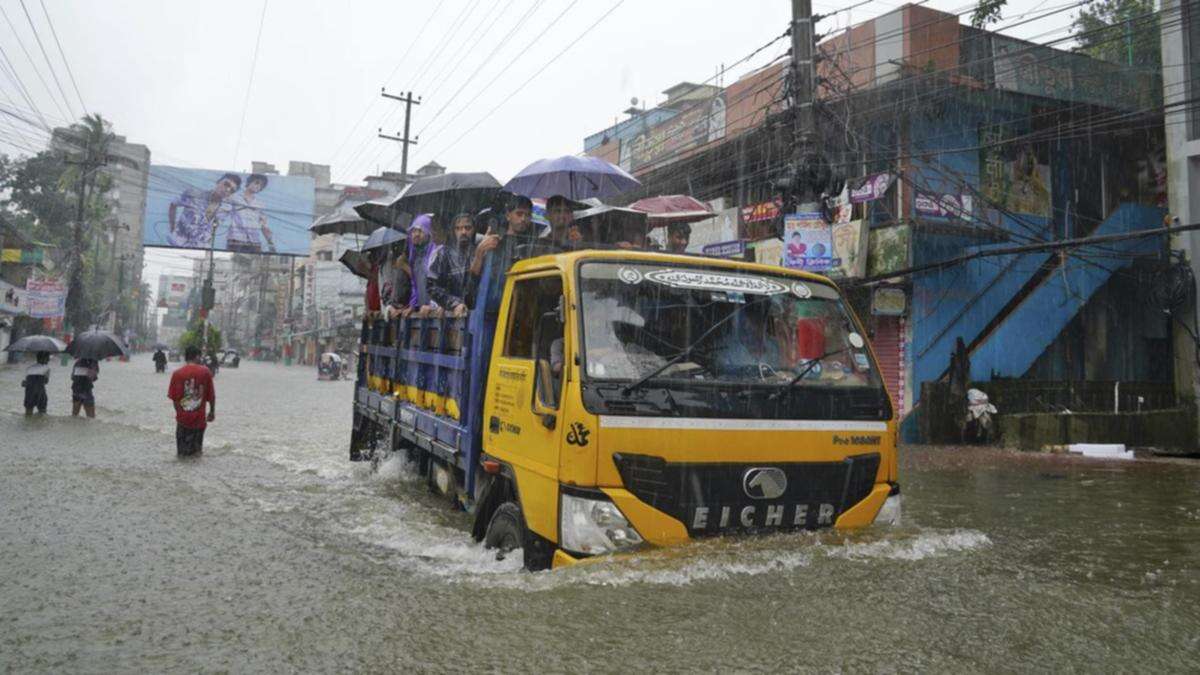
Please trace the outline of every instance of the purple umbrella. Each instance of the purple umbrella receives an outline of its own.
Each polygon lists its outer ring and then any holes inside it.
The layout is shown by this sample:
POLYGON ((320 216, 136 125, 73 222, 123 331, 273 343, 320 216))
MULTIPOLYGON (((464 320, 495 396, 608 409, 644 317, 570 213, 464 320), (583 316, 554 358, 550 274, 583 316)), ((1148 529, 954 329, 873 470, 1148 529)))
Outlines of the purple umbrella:
POLYGON ((608 198, 640 186, 640 182, 622 169, 598 158, 587 156, 568 156, 544 159, 531 164, 514 176, 504 187, 506 191, 534 198, 548 198, 559 194, 575 201, 593 197, 608 198))

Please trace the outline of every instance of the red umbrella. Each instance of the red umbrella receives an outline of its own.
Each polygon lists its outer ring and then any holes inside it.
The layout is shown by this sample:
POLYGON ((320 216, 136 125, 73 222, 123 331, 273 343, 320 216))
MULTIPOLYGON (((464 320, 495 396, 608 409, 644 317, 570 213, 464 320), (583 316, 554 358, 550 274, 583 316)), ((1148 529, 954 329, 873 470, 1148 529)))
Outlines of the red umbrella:
POLYGON ((631 204, 630 208, 648 213, 651 228, 667 225, 673 223, 689 223, 712 218, 715 214, 706 204, 692 197, 685 195, 666 195, 641 199, 631 204))

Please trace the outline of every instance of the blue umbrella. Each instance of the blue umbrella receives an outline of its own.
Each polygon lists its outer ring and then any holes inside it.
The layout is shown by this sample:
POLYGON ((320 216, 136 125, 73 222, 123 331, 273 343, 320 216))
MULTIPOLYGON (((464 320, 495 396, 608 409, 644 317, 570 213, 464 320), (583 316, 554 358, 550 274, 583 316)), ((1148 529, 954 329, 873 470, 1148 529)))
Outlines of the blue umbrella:
POLYGON ((379 227, 372 232, 360 250, 365 251, 377 248, 389 246, 395 243, 404 241, 407 237, 403 232, 389 227, 379 227))
POLYGON ((506 191, 534 198, 548 198, 559 194, 575 201, 593 197, 608 198, 640 186, 640 182, 622 169, 598 158, 586 156, 568 156, 537 160, 515 175, 504 187, 506 191))

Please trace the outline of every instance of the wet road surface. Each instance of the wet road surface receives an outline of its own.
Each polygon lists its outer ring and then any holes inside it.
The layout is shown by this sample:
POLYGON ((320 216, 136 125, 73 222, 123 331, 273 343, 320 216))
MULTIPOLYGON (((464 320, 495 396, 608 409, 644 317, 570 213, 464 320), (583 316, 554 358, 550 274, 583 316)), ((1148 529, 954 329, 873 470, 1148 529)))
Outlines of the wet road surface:
POLYGON ((202 459, 177 461, 165 375, 155 375, 148 354, 127 363, 104 363, 96 387, 98 419, 70 418, 68 370, 55 367, 48 418, 23 418, 19 368, 0 369, 0 669, 27 672, 363 670, 651 670, 1194 671, 1200 667, 1200 466, 1183 463, 1123 463, 978 450, 908 448, 901 454, 906 525, 893 531, 780 535, 758 539, 715 541, 534 576, 517 570, 513 560, 499 562, 469 539, 467 519, 411 480, 398 460, 385 463, 378 473, 346 461, 351 383, 316 381, 313 370, 247 362, 217 376, 217 422, 209 427, 202 459))

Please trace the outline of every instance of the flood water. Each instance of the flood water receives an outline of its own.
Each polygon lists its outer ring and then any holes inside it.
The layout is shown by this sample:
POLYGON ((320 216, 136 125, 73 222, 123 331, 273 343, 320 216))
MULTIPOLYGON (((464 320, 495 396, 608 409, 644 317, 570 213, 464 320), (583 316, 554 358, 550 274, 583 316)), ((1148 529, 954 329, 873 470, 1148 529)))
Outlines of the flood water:
POLYGON ((70 419, 67 369, 53 372, 50 417, 26 420, 21 414, 20 368, 0 368, 0 669, 18 671, 373 670, 628 670, 1180 671, 1200 669, 1200 464, 1102 461, 968 449, 906 448, 901 455, 906 525, 893 531, 780 535, 760 539, 715 541, 536 575, 518 571, 515 559, 499 562, 469 539, 468 520, 410 479, 397 460, 374 472, 346 461, 351 383, 317 382, 312 369, 250 363, 217 376, 217 422, 209 427, 204 456, 195 462, 176 460, 166 376, 155 374, 148 354, 127 363, 104 363, 96 386, 98 420, 70 419))

